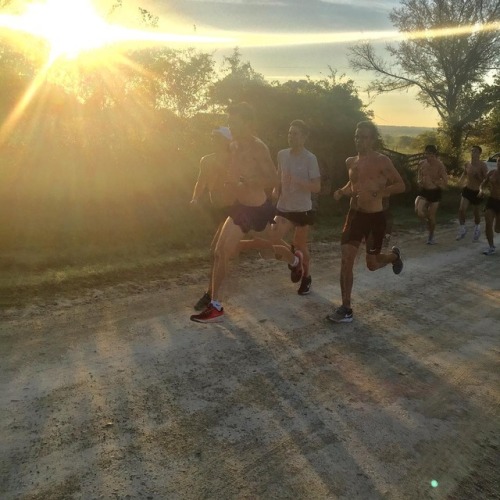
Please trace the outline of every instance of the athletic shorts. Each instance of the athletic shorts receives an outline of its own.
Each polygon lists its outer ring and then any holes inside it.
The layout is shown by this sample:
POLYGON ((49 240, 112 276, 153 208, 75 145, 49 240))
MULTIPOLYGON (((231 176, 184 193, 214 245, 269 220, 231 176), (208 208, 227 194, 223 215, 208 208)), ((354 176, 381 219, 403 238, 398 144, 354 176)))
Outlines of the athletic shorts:
POLYGON ((296 226, 310 226, 314 225, 316 216, 316 211, 312 210, 303 212, 283 212, 276 208, 276 216, 280 216, 290 221, 296 226))
POLYGON ((349 210, 346 219, 341 238, 341 245, 350 244, 357 247, 364 239, 366 243, 366 253, 375 255, 380 253, 382 246, 386 228, 386 219, 385 212, 366 213, 354 210, 349 210))
POLYGON ((467 187, 464 187, 462 191, 462 197, 466 199, 473 205, 477 205, 481 204, 482 200, 482 199, 478 197, 479 190, 473 190, 467 187))
POLYGON ((231 206, 221 207, 217 207, 213 205, 209 205, 209 212, 211 217, 213 221, 217 226, 225 221, 230 214, 231 210, 231 206))
POLYGON ((420 196, 424 198, 430 203, 435 203, 441 201, 442 191, 440 188, 430 189, 426 189, 422 188, 418 194, 420 196))
POLYGON ((495 212, 496 215, 500 214, 500 199, 489 197, 486 202, 485 209, 486 210, 491 210, 495 212))
POLYGON ((269 223, 274 223, 274 219, 276 210, 269 198, 262 206, 247 206, 237 202, 231 207, 230 216, 235 224, 239 226, 244 233, 247 233, 252 230, 259 232, 263 231, 269 223))

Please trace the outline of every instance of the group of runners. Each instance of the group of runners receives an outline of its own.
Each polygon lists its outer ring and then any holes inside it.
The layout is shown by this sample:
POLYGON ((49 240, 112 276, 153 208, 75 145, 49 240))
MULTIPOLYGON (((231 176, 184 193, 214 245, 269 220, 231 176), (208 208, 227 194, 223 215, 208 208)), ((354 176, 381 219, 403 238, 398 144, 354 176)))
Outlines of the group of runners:
MULTIPOLYGON (((465 163, 463 172, 459 180, 459 184, 465 184, 462 190, 458 214, 459 226, 456 238, 457 241, 464 239, 467 233, 466 220, 466 214, 469 207, 473 208, 474 225, 472 242, 478 242, 481 234, 481 206, 486 197, 486 202, 484 210, 485 230, 488 246, 482 253, 487 256, 495 254, 494 232, 500 233, 500 157, 497 161, 497 168, 489 171, 485 162, 480 159, 482 148, 476 145, 471 148, 471 160, 465 163)), ((439 159, 437 150, 434 145, 427 145, 424 152, 426 158, 420 162, 418 169, 418 182, 420 190, 415 202, 415 210, 418 216, 426 221, 428 229, 427 244, 431 245, 435 244, 434 232, 436 225, 436 213, 441 199, 442 193, 448 182, 448 178, 445 167, 439 159)))
MULTIPOLYGON (((315 221, 316 212, 313 208, 312 195, 321 190, 321 175, 316 156, 305 147, 310 129, 303 120, 293 120, 288 131, 289 148, 277 152, 277 170, 267 147, 255 134, 255 116, 253 107, 243 102, 228 107, 228 127, 218 127, 212 131, 214 153, 201 158, 199 174, 190 204, 197 206, 205 190, 210 194, 210 205, 217 227, 211 246, 212 265, 207 290, 193 307, 200 313, 191 315, 191 320, 203 323, 220 322, 224 316, 221 294, 222 285, 227 277, 229 261, 243 251, 253 249, 282 261, 288 265, 292 282, 299 283, 298 295, 308 295, 312 284, 308 238, 309 230, 315 221)), ((350 204, 341 236, 341 266, 340 273, 341 305, 326 317, 334 323, 347 323, 353 320, 351 301, 354 262, 362 241, 366 243, 366 266, 372 272, 391 264, 394 274, 400 274, 403 268, 401 252, 397 246, 383 252, 384 241, 388 242, 388 201, 390 196, 406 191, 405 183, 389 158, 374 149, 380 138, 377 128, 370 120, 357 123, 354 139, 357 155, 346 159, 348 182, 332 194, 336 201, 348 196, 350 204)), ((475 240, 479 238, 479 211, 476 207, 489 187, 490 193, 485 210, 486 234, 489 244, 487 255, 493 254, 493 223, 496 219, 495 231, 500 233, 500 163, 493 172, 484 171, 486 165, 479 160, 480 148, 474 146, 471 161, 466 164, 463 177, 467 179, 460 206, 460 239, 465 235, 465 214, 470 202, 475 208, 475 240)), ((433 244, 437 210, 442 190, 447 184, 447 174, 434 146, 426 146, 424 159, 419 166, 418 181, 421 189, 415 203, 416 214, 426 221, 429 231, 428 244, 433 244)))

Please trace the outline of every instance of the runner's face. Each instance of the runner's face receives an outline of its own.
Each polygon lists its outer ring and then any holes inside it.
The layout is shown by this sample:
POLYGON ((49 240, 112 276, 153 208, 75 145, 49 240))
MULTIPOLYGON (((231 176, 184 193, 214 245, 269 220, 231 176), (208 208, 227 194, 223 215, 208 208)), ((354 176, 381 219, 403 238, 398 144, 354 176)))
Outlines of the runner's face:
POLYGON ((471 158, 472 160, 476 160, 479 159, 480 155, 480 153, 478 149, 476 148, 472 148, 471 151, 471 158))
POLYGON ((374 141, 373 137, 369 131, 365 129, 361 129, 357 128, 355 132, 354 140, 356 149, 359 153, 363 153, 369 151, 373 148, 374 141))
POLYGON ((291 126, 288 132, 288 143, 291 148, 299 148, 304 146, 305 141, 305 137, 300 128, 299 128, 295 126, 291 126))

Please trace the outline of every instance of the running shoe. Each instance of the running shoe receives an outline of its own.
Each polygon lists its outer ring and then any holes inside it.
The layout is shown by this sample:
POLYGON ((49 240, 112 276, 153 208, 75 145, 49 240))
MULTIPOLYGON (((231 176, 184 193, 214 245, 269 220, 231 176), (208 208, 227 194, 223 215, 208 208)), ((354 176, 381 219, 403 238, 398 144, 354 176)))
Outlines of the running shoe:
POLYGON ((312 279, 310 275, 309 277, 303 277, 301 281, 301 284, 299 288, 297 293, 300 295, 306 295, 310 293, 310 288, 312 283, 312 279))
POLYGON ((294 254, 298 259, 298 262, 296 266, 289 266, 291 269, 291 280, 294 284, 300 281, 302 277, 303 271, 303 255, 301 251, 297 250, 296 250, 294 254))
POLYGON ((467 228, 464 226, 460 226, 456 237, 456 241, 458 241, 464 238, 467 232, 467 228))
POLYGON ((494 246, 490 246, 482 252, 485 255, 490 256, 488 255, 493 255, 495 253, 496 247, 494 246))
POLYGON ((435 239, 433 238, 435 237, 429 237, 426 243, 428 245, 435 245, 436 243, 435 239))
POLYGON ((392 263, 393 271, 396 275, 400 274, 403 269, 403 262, 401 256, 401 252, 399 248, 393 245, 392 249, 392 253, 394 253, 397 257, 397 259, 392 263))
POLYGON ((209 305, 211 301, 211 297, 209 293, 205 291, 205 293, 198 301, 194 306, 195 311, 202 311, 209 305))
POLYGON ((480 237, 481 231, 479 226, 476 226, 473 233, 473 242, 478 242, 480 237))
POLYGON ((349 323, 353 321, 353 310, 344 306, 340 306, 340 307, 326 317, 330 321, 336 323, 349 323))
POLYGON ((190 320, 201 323, 213 323, 222 321, 224 316, 224 309, 219 310, 210 303, 205 310, 199 314, 191 315, 190 320))

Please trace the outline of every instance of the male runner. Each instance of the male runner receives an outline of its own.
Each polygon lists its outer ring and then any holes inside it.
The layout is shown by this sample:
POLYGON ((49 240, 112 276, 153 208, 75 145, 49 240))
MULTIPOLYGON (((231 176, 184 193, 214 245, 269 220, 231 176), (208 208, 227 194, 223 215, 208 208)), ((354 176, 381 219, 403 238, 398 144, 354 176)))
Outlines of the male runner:
POLYGON ((427 145, 424 151, 425 159, 421 161, 418 167, 418 183, 420 187, 420 191, 415 201, 415 211, 418 217, 424 219, 427 223, 429 232, 427 242, 430 246, 435 244, 434 233, 436 225, 436 214, 442 194, 442 190, 446 187, 448 180, 447 172, 443 164, 438 158, 437 148, 433 145, 427 145))
POLYGON ((277 156, 279 177, 281 181, 279 187, 273 190, 273 198, 277 200, 275 223, 267 227, 266 232, 256 238, 240 241, 239 250, 255 249, 260 250, 271 250, 270 254, 264 254, 281 260, 287 256, 283 254, 283 247, 289 247, 284 238, 293 228, 292 251, 299 250, 303 257, 303 269, 302 278, 298 276, 296 268, 290 266, 292 283, 301 281, 298 291, 299 296, 309 294, 312 281, 310 274, 310 255, 308 249, 308 239, 309 227, 314 224, 316 211, 312 207, 312 194, 321 191, 321 176, 316 156, 305 148, 305 143, 310 133, 309 128, 303 120, 293 120, 289 127, 288 136, 289 148, 280 150, 277 156))
POLYGON ((466 212, 470 204, 472 204, 474 217, 475 226, 473 234, 473 241, 478 242, 480 235, 480 205, 482 200, 478 197, 480 184, 486 177, 488 171, 486 163, 480 160, 482 150, 480 146, 473 146, 471 150, 471 161, 466 163, 464 167, 464 171, 460 179, 459 183, 465 178, 467 179, 466 184, 462 191, 459 209, 459 221, 460 225, 456 239, 457 241, 463 239, 467 233, 467 229, 465 225, 466 217, 466 212))
POLYGON ((484 189, 489 187, 490 193, 485 206, 485 231, 489 246, 488 248, 483 251, 483 255, 493 255, 495 252, 493 233, 493 226, 496 233, 500 233, 500 157, 497 160, 497 168, 488 172, 487 176, 480 186, 479 194, 480 198, 484 196, 484 189))
MULTIPOLYGON (((266 192, 278 187, 279 181, 278 176, 267 146, 259 139, 253 135, 255 118, 253 109, 248 103, 240 103, 231 106, 228 111, 228 124, 234 139, 231 144, 230 179, 226 181, 235 194, 236 201, 222 228, 216 245, 210 304, 199 314, 191 316, 191 320, 204 323, 222 321, 224 313, 220 300, 221 286, 225 278, 229 261, 239 250, 239 244, 244 235, 250 232, 262 232, 274 219, 275 209, 266 192)), ((302 255, 298 250, 295 255, 285 247, 281 249, 274 248, 275 253, 281 252, 285 257, 285 261, 294 268, 299 276, 302 274, 302 255)))
POLYGON ((342 259, 340 277, 340 283, 342 298, 342 305, 326 318, 336 323, 352 322, 353 312, 351 306, 351 297, 353 282, 353 269, 355 258, 362 240, 366 241, 366 264, 369 270, 375 271, 391 263, 395 274, 401 273, 403 266, 400 249, 392 246, 392 253, 382 255, 381 250, 386 230, 384 207, 384 198, 406 191, 404 181, 388 157, 375 151, 374 146, 379 135, 376 127, 370 120, 358 123, 354 138, 358 155, 346 159, 349 181, 344 187, 335 191, 334 198, 339 201, 342 196, 351 196, 351 201, 341 239, 341 253, 342 259))
POLYGON ((217 240, 223 225, 229 213, 229 209, 234 201, 234 194, 225 184, 225 180, 228 174, 229 162, 229 147, 232 137, 229 128, 225 127, 218 127, 213 130, 211 135, 214 151, 214 153, 204 156, 200 161, 199 174, 194 189, 191 202, 191 206, 199 208, 199 204, 200 198, 206 189, 208 191, 210 200, 210 212, 217 227, 210 246, 212 262, 208 288, 204 294, 195 305, 194 309, 198 311, 205 309, 210 302, 211 298, 210 294, 212 278, 213 262, 213 254, 217 240))
POLYGON ((272 226, 273 241, 280 240, 294 228, 293 247, 299 250, 303 256, 303 272, 298 294, 305 295, 309 293, 312 282, 310 271, 310 256, 308 248, 308 240, 309 228, 315 223, 315 211, 313 211, 311 193, 318 193, 321 188, 321 176, 316 156, 305 148, 305 143, 310 133, 309 128, 303 120, 293 120, 290 125, 288 133, 288 141, 290 148, 284 149, 278 152, 278 170, 281 180, 275 220, 276 224, 272 226))

